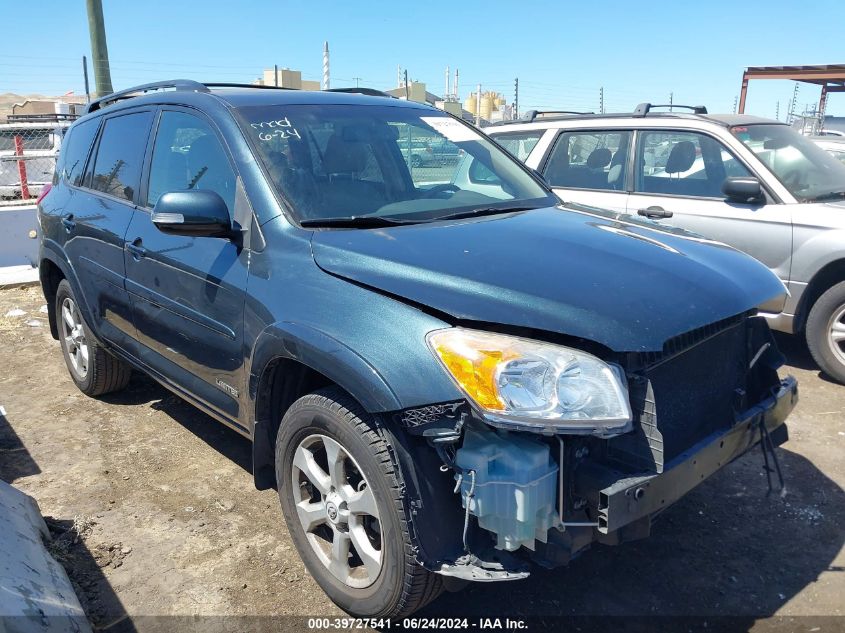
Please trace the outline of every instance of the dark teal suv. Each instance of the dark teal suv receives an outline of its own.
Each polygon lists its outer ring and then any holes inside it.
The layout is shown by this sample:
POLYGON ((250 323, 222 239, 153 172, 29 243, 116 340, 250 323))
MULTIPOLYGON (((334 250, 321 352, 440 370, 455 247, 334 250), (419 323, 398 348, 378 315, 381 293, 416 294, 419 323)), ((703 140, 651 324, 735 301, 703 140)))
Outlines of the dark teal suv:
POLYGON ((435 598, 444 586, 525 577, 533 565, 562 566, 594 542, 614 544, 648 535, 654 517, 704 479, 761 441, 770 462, 786 435, 784 421, 798 398, 794 379, 777 377, 782 359, 756 307, 785 291, 769 269, 736 250, 678 230, 588 207, 562 205, 535 175, 475 128, 437 109, 367 91, 301 91, 175 81, 138 87, 97 100, 71 128, 61 150, 52 189, 40 199, 40 271, 52 328, 77 387, 92 397, 123 388, 139 370, 252 441, 255 484, 277 490, 292 539, 312 575, 339 606, 356 615, 390 617, 409 613, 435 598), (419 165, 404 149, 420 141, 448 149, 457 160, 419 165))

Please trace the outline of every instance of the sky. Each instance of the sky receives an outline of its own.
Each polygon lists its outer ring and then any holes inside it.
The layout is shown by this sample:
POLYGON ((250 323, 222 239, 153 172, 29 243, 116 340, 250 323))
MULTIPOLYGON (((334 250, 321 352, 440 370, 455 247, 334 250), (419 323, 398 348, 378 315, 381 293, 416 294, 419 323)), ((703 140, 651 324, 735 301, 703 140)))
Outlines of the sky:
MULTIPOLYGON (((801 5, 783 0, 713 0, 709 2, 557 1, 506 2, 384 1, 337 2, 333 0, 277 1, 102 0, 114 89, 175 77, 211 81, 251 82, 274 65, 301 70, 305 79, 320 80, 323 41, 330 42, 332 87, 365 86, 381 89, 397 87, 397 64, 437 95, 445 91, 445 68, 460 69, 460 95, 463 101, 478 86, 503 93, 508 102, 514 101, 514 78, 520 78, 520 109, 564 109, 598 111, 601 88, 606 111, 630 111, 638 102, 667 103, 672 92, 674 104, 706 105, 710 112, 732 112, 745 66, 768 65, 845 64, 845 48, 841 47, 845 7, 843 0, 815 0, 802 15, 801 5)), ((85 0, 37 0, 26 5, 40 18, 25 28, 5 28, 0 43, 0 93, 84 94, 81 57, 91 57, 85 0)), ((783 120, 793 95, 792 81, 752 81, 745 112, 783 120)), ((804 83, 798 90, 798 110, 818 101, 819 88, 804 83)), ((827 114, 845 115, 844 93, 829 96, 827 114)), ((20 2, 0 0, 0 15, 17 15, 20 2)))

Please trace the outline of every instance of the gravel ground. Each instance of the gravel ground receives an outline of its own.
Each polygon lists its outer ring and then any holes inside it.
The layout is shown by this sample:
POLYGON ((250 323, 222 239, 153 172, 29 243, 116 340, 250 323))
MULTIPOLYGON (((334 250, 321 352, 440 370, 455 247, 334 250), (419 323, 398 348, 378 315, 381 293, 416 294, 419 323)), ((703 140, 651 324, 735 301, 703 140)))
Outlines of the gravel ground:
MULTIPOLYGON (((0 397, 6 420, 0 415, 0 476, 36 498, 56 538, 51 547, 67 568, 91 622, 99 629, 153 615, 342 615, 305 571, 286 531, 275 492, 253 489, 248 441, 197 411, 144 376, 135 375, 126 391, 97 400, 81 395, 69 378, 58 345, 50 336, 39 287, 0 290, 0 347, 3 351, 0 397)), ((801 400, 790 420, 790 440, 779 452, 789 493, 767 496, 761 454, 755 451, 721 471, 663 514, 649 539, 616 547, 597 546, 565 569, 538 572, 521 582, 472 586, 462 592, 444 595, 420 614, 429 616, 514 617, 560 614, 591 615, 740 615, 750 624, 764 616, 845 616, 845 459, 845 388, 822 379, 803 347, 787 336, 779 340, 791 362, 786 370, 799 378, 801 400)), ((826 632, 845 624, 841 617, 821 629, 826 632)))

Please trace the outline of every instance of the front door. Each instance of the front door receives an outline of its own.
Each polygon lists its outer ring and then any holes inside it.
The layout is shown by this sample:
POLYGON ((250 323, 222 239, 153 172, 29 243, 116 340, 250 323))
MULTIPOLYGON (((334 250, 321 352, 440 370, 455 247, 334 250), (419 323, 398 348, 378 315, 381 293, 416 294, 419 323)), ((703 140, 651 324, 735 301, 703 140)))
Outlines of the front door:
POLYGON ((624 213, 627 207, 627 168, 632 133, 625 130, 577 130, 561 132, 554 143, 550 154, 541 171, 546 181, 563 201, 579 203, 624 213))
POLYGON ((161 232, 151 222, 151 210, 164 192, 193 189, 214 191, 222 197, 232 215, 235 203, 236 175, 221 139, 210 122, 193 113, 170 109, 162 111, 154 141, 144 205, 135 212, 127 234, 126 247, 127 287, 132 298, 134 321, 142 348, 141 357, 145 363, 231 421, 237 421, 244 392, 243 359, 243 308, 248 269, 248 252, 230 239, 169 235, 161 232))
MULTIPOLYGON (((643 212, 653 214, 662 223, 687 229, 713 240, 725 243, 749 254, 768 266, 785 283, 789 282, 792 248, 792 226, 790 205, 776 203, 772 201, 744 204, 726 201, 721 189, 726 177, 752 177, 756 175, 718 140, 708 135, 696 132, 667 130, 646 130, 638 132, 634 175, 634 187, 628 202, 628 211, 632 214, 643 212)), ((785 296, 759 307, 765 312, 779 313, 784 308, 785 296)))

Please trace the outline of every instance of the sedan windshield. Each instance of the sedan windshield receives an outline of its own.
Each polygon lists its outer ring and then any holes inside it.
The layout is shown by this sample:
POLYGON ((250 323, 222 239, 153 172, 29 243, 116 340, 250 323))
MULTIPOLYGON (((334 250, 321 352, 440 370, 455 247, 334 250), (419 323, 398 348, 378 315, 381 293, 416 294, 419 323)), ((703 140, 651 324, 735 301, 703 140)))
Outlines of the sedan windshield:
POLYGON ((845 166, 810 140, 802 136, 788 126, 775 124, 756 124, 744 126, 734 126, 731 132, 750 149, 755 153, 777 178, 799 201, 806 202, 845 198, 845 166))
POLYGON ((379 224, 416 222, 521 210, 556 204, 556 199, 526 172, 525 168, 472 127, 444 113, 430 109, 400 105, 283 105, 242 107, 237 112, 273 184, 301 223, 308 226, 372 227, 379 224), (483 178, 472 176, 483 170, 483 178))

